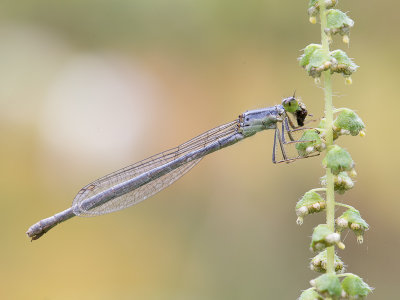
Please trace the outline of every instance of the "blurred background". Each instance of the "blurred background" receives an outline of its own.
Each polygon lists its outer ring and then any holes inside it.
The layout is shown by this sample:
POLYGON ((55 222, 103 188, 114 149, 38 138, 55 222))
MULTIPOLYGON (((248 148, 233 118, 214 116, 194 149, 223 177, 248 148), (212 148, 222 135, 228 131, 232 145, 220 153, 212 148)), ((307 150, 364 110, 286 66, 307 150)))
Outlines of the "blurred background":
MULTIPOLYGON (((230 121, 246 110, 275 105, 296 90, 316 118, 323 116, 323 92, 295 61, 305 46, 320 41, 319 26, 309 24, 306 12, 307 1, 279 1, 175 0, 97 1, 3 0, 0 11, 0 131, 1 199, 0 298, 8 299, 296 299, 317 275, 308 269, 311 228, 324 221, 324 214, 307 217, 302 227, 296 225, 295 204, 305 191, 319 186, 322 156, 288 165, 273 165, 271 159, 273 132, 263 132, 245 141, 211 155, 175 184, 148 200, 126 210, 94 218, 75 218, 55 228, 39 240, 31 243, 25 234, 30 225, 67 208, 81 187, 103 175, 179 144, 213 127, 230 121)), ((342 235, 347 249, 339 252, 349 271, 357 274, 376 289, 370 299, 394 299, 398 294, 400 232, 398 178, 400 144, 395 134, 398 123, 398 66, 399 40, 392 32, 399 28, 398 3, 391 1, 341 1, 338 6, 355 20, 349 50, 337 37, 332 48, 344 48, 360 67, 353 77, 353 86, 345 86, 343 76, 334 76, 335 106, 355 109, 367 125, 367 137, 343 137, 338 142, 351 152, 359 175, 354 189, 337 199, 356 207, 371 226, 360 246, 352 233, 342 235)))

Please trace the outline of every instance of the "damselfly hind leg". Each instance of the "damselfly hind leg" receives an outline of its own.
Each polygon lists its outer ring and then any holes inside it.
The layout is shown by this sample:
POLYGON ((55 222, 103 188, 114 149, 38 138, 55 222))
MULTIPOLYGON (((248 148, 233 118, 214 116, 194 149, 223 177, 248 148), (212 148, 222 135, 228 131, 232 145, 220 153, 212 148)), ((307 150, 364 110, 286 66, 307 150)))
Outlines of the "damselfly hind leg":
POLYGON ((306 127, 297 128, 291 129, 290 118, 289 122, 286 118, 282 121, 282 125, 277 127, 275 130, 272 160, 273 160, 273 163, 290 163, 299 159, 307 158, 319 155, 319 152, 301 156, 296 146, 300 143, 314 142, 302 139, 301 138, 305 130, 313 129, 306 127), (281 129, 278 128, 281 127, 281 129))
POLYGON ((283 141, 282 142, 282 137, 279 130, 278 125, 275 130, 274 138, 273 153, 273 158, 272 156, 273 163, 280 163, 284 161, 288 161, 289 160, 286 154, 286 153, 283 141), (277 152, 281 154, 283 157, 283 159, 279 159, 277 162, 277 152), (277 141, 278 139, 278 143, 277 145, 277 141), (278 146, 279 144, 279 148, 278 150, 278 146))

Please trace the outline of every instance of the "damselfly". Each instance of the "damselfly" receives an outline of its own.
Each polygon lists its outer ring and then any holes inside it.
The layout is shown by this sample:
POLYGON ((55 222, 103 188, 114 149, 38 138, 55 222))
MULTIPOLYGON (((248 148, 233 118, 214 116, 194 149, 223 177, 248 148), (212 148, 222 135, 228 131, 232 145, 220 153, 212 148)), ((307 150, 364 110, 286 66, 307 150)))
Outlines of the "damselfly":
POLYGON ((141 202, 170 185, 185 174, 205 156, 211 153, 236 143, 261 131, 269 129, 275 129, 273 154, 273 163, 290 162, 303 157, 298 155, 290 156, 287 150, 289 145, 298 142, 295 138, 296 133, 302 130, 307 113, 305 105, 293 96, 283 100, 282 104, 266 108, 248 111, 240 115, 238 119, 210 130, 178 146, 155 155, 98 179, 82 188, 74 199, 71 207, 51 217, 44 219, 33 225, 27 230, 27 235, 34 240, 39 238, 54 226, 75 216, 95 216, 120 210, 141 202), (278 149, 283 158, 277 159, 278 149), (295 118, 297 125, 292 122, 290 115, 295 118))

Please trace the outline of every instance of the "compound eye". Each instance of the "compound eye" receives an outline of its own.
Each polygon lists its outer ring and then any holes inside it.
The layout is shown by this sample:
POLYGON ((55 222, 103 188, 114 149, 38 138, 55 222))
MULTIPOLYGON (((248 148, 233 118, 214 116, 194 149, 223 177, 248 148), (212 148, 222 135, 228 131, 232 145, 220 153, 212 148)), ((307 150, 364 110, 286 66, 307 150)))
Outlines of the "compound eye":
POLYGON ((284 109, 289 112, 293 113, 297 110, 299 106, 298 101, 293 97, 292 97, 285 99, 283 102, 284 109))

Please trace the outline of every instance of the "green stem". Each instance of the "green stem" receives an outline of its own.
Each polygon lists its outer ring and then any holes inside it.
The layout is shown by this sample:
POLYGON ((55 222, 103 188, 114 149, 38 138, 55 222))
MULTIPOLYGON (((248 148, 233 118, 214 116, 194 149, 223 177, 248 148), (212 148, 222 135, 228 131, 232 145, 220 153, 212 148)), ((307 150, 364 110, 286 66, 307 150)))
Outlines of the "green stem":
POLYGON ((341 206, 349 209, 355 210, 355 208, 349 205, 337 202, 335 202, 336 207, 337 206, 341 206))
MULTIPOLYGON (((332 86, 331 81, 331 74, 329 70, 324 72, 323 71, 325 108, 326 128, 326 145, 328 149, 333 143, 333 134, 332 130, 333 120, 332 86)), ((326 221, 329 228, 334 231, 335 204, 334 193, 334 177, 330 169, 326 168, 326 200, 327 204, 326 211, 326 221)), ((328 59, 329 55, 329 38, 325 32, 325 28, 327 28, 327 22, 326 13, 325 0, 319 0, 321 28, 321 40, 322 48, 325 52, 328 59)), ((327 248, 327 273, 334 273, 334 253, 335 251, 334 246, 327 248)))
POLYGON ((311 189, 310 192, 326 192, 326 188, 314 188, 316 189, 311 189))
POLYGON ((333 112, 334 114, 342 111, 349 110, 348 108, 336 108, 338 109, 334 109, 333 112))

